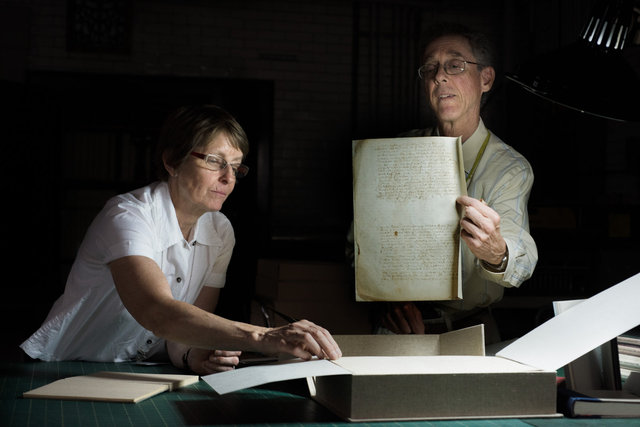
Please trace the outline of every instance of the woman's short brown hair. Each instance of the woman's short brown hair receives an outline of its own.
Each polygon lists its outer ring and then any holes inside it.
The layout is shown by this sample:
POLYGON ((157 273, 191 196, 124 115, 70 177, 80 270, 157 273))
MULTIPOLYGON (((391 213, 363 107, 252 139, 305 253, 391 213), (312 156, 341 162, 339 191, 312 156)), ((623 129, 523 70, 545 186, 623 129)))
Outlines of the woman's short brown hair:
POLYGON ((165 167, 165 163, 177 169, 185 161, 192 151, 196 151, 204 147, 222 131, 227 136, 231 145, 242 152, 244 159, 247 155, 249 150, 248 139, 243 129, 233 116, 223 109, 215 105, 182 106, 168 116, 161 129, 156 149, 157 173, 159 180, 167 181, 169 175, 165 167))

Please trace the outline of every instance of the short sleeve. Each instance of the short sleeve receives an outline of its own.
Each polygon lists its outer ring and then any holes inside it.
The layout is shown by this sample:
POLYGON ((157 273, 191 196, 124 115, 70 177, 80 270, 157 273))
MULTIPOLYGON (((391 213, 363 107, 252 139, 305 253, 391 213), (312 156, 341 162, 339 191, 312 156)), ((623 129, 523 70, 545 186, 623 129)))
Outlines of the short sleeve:
POLYGON ((127 256, 139 255, 153 258, 156 253, 157 243, 148 207, 116 199, 112 199, 98 215, 90 227, 85 238, 85 243, 89 252, 97 255, 101 263, 107 264, 114 260, 127 256))
POLYGON ((234 231, 230 222, 223 214, 217 212, 212 214, 212 222, 206 226, 213 228, 207 232, 213 232, 219 239, 219 246, 210 248, 211 256, 210 260, 212 267, 204 281, 204 286, 220 288, 224 287, 226 280, 226 275, 233 251, 235 243, 234 231))

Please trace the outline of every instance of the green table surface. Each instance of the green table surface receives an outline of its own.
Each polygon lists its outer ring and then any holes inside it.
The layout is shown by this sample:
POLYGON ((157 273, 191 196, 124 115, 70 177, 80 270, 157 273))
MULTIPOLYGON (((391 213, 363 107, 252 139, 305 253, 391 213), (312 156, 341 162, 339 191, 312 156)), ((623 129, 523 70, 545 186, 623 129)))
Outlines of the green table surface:
MULTIPOLYGON (((304 380, 276 383, 219 396, 202 380, 195 384, 175 391, 162 393, 138 403, 121 403, 44 399, 24 399, 22 393, 62 378, 102 371, 161 373, 183 373, 167 365, 144 366, 133 364, 121 363, 61 362, 30 362, 26 363, 1 363, 0 394, 1 398, 0 417, 0 426, 154 426, 273 425, 350 425, 308 397, 304 380)), ((540 426, 554 425, 619 426, 640 425, 640 419, 578 419, 554 418, 550 419, 503 419, 377 423, 370 425, 445 426, 540 426)))

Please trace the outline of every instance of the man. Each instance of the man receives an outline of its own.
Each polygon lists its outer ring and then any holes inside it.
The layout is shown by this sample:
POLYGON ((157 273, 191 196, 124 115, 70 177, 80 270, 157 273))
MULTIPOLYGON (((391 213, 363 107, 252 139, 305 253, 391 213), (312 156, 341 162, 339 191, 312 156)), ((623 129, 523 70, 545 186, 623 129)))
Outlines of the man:
POLYGON ((533 273, 537 260, 537 248, 529 232, 527 204, 533 181, 533 172, 527 160, 486 128, 480 116, 483 98, 492 88, 495 76, 490 46, 485 37, 464 28, 450 26, 441 28, 430 36, 425 45, 422 65, 418 72, 423 81, 428 102, 437 122, 435 128, 413 131, 403 136, 461 136, 468 196, 458 197, 457 202, 463 209, 461 223, 463 300, 442 302, 422 306, 422 311, 412 302, 395 304, 383 317, 383 326, 396 333, 429 333, 481 323, 485 323, 488 343, 500 340, 487 308, 501 299, 505 287, 517 287, 533 273))

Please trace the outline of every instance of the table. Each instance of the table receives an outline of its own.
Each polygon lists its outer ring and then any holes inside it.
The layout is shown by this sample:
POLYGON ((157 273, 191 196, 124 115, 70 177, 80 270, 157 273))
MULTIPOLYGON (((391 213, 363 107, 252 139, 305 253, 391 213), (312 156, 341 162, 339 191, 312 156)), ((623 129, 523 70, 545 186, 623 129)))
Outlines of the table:
MULTIPOLYGON (((7 426, 135 426, 174 426, 189 425, 193 426, 270 424, 289 425, 311 424, 318 425, 355 425, 342 420, 310 398, 304 380, 276 383, 219 396, 203 381, 176 391, 162 393, 138 403, 121 403, 22 398, 22 393, 62 378, 102 371, 158 373, 184 373, 168 365, 143 366, 131 363, 53 362, 28 362, 24 363, 0 363, 0 426, 7 426)), ((390 425, 475 427, 571 425, 616 426, 640 425, 640 420, 619 419, 611 420, 582 419, 505 419, 415 422, 407 423, 370 423, 376 426, 390 425)))

